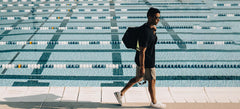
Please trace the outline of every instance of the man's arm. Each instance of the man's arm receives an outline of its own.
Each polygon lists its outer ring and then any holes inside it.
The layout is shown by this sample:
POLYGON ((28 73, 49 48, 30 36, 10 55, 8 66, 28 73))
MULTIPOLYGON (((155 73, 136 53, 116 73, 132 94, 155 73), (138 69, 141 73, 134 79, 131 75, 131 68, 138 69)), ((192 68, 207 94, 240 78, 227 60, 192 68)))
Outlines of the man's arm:
POLYGON ((140 46, 139 56, 140 68, 141 68, 140 71, 140 75, 143 76, 145 72, 145 52, 147 48, 148 47, 142 47, 140 46))

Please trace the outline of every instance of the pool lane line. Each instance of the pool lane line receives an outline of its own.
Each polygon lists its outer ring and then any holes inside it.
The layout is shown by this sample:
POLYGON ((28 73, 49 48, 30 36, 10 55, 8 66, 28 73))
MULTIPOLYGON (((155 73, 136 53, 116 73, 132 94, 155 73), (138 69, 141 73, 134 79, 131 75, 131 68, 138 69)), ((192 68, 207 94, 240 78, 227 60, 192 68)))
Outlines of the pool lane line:
MULTIPOLYGON (((0 10, 5 10, 3 9, 10 7, 8 6, 2 6, 2 8, 0 8, 0 10)), ((17 4, 18 4, 18 2, 12 2, 8 4, 14 4, 12 5, 17 4)))
MULTIPOLYGON (((122 64, 121 53, 112 53, 112 63, 115 64, 122 64)), ((123 75, 123 70, 120 68, 116 69, 113 69, 113 75, 123 75)), ((110 5, 110 10, 114 10, 115 11, 110 11, 110 15, 111 17, 115 17, 116 16, 115 9, 115 5, 110 5)), ((111 41, 119 41, 119 35, 111 34, 111 41)), ((117 27, 117 23, 116 19, 112 19, 110 20, 111 26, 112 27, 117 27)), ((120 49, 120 45, 119 44, 117 45, 113 44, 115 45, 112 45, 112 49, 114 50, 118 50, 120 49)), ((111 33, 118 33, 118 29, 111 29, 111 33)), ((114 4, 114 1, 109 1, 110 4, 114 4)))
MULTIPOLYGON (((127 49, 11 49, 9 50, 0 50, 0 53, 13 52, 40 52, 49 53, 51 54, 53 52, 97 52, 95 53, 100 52, 113 52, 117 53, 122 52, 120 53, 125 52, 136 52, 135 50, 127 49)), ((240 50, 238 49, 233 49, 229 50, 225 49, 156 49, 156 52, 240 52, 240 50)), ((47 58, 41 58, 44 60, 49 59, 47 58)))
MULTIPOLYGON (((137 65, 133 63, 134 64, 0 64, 0 68, 15 69, 39 69, 43 68, 50 69, 93 69, 107 69, 124 68, 130 69, 132 68, 136 68, 137 65)), ((211 63, 205 64, 207 63, 197 64, 198 63, 192 64, 187 63, 169 64, 157 64, 159 63, 155 64, 155 67, 158 68, 177 69, 175 68, 182 69, 187 69, 185 68, 192 69, 217 69, 221 68, 228 69, 238 69, 240 68, 240 64, 234 63, 236 64, 216 63, 211 63)))
MULTIPOLYGON (((213 63, 222 62, 231 63, 240 62, 240 60, 158 60, 154 61, 157 63, 158 62, 174 62, 172 63, 181 62, 201 62, 205 63, 203 62, 207 63, 211 62, 213 63)), ((76 63, 84 63, 88 62, 95 63, 109 63, 113 61, 111 60, 48 60, 48 62, 53 62, 58 63, 62 62, 63 63, 67 63, 71 62, 76 63)), ((13 62, 17 62, 19 63, 24 61, 25 62, 29 62, 31 63, 39 61, 37 60, 16 60, 13 62)), ((134 63, 134 62, 133 58, 132 60, 122 60, 122 62, 131 63, 131 62, 134 63)), ((0 60, 0 62, 5 63, 5 62, 9 62, 9 60, 0 60)), ((43 60, 38 60, 41 61, 45 61, 43 60)))
MULTIPOLYGON (((225 33, 227 32, 223 33, 209 32, 205 33, 201 32, 175 32, 178 34, 189 34, 204 35, 202 34, 207 35, 240 35, 240 32, 233 32, 229 33, 231 32, 225 33)), ((89 33, 81 33, 83 32, 79 33, 81 32, 77 33, 69 33, 65 32, 60 34, 64 35, 62 34, 67 35, 73 35, 71 34, 80 35, 87 35, 91 34, 89 35, 101 34, 106 35, 113 34, 120 35, 118 34, 122 35, 126 32, 110 33, 112 32, 105 32, 89 33)), ((32 33, 18 33, 16 34, 12 34, 0 35, 0 37, 5 36, 10 36, 23 35, 34 34, 32 33)), ((57 34, 59 33, 36 33, 39 35, 48 35, 57 34)), ((167 32, 157 32, 157 34, 170 34, 167 32)))
MULTIPOLYGON (((123 80, 117 80, 119 81, 112 80, 112 83, 101 83, 101 87, 115 87, 124 86, 124 84, 125 84, 123 80)), ((122 64, 122 60, 121 53, 117 52, 116 53, 112 52, 112 64, 122 64)), ((114 33, 118 33, 118 29, 111 28, 111 41, 119 41, 119 35, 117 34, 112 34, 114 33)), ((123 76, 123 69, 121 68, 113 68, 113 77, 118 76, 123 76)), ((110 8, 109 10, 113 10, 109 12, 111 17, 116 17, 115 9, 115 5, 111 5, 112 4, 114 4, 114 1, 109 1, 110 5, 110 8)), ((117 27, 117 22, 116 20, 118 19, 110 19, 111 27, 117 27)), ((112 49, 114 50, 118 50, 120 49, 120 45, 119 44, 117 45, 112 45, 112 49)))
MULTIPOLYGON (((30 79, 47 80, 80 80, 97 81, 101 80, 106 81, 111 81, 120 80, 118 81, 125 80, 129 80, 135 76, 132 76, 98 76, 75 76, 57 75, 59 76, 51 75, 0 75, 0 79, 28 79, 26 80, 30 79)), ((240 80, 240 76, 156 76, 157 80, 238 80, 236 81, 240 80)), ((89 73, 91 72, 86 72, 89 73)))

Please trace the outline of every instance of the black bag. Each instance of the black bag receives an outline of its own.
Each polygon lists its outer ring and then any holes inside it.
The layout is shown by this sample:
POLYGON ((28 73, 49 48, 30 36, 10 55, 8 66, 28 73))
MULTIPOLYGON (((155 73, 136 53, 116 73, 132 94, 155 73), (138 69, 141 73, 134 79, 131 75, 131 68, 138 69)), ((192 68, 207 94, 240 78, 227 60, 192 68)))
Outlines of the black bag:
POLYGON ((123 42, 126 47, 127 48, 134 49, 139 51, 139 43, 138 39, 139 39, 138 37, 141 31, 141 28, 142 26, 138 27, 128 27, 128 28, 125 33, 122 39, 123 42))

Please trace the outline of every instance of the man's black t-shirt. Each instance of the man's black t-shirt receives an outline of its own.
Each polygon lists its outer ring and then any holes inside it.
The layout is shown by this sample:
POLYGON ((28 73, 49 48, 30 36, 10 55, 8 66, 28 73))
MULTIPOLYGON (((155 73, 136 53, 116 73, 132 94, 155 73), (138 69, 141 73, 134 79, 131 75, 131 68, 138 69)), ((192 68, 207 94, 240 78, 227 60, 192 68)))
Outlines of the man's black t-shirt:
MULTIPOLYGON (((145 68, 151 68, 155 67, 155 45, 157 41, 157 37, 153 32, 154 30, 152 29, 145 23, 143 26, 141 33, 139 35, 139 46, 143 47, 147 47, 145 54, 145 68)), ((139 66, 140 66, 139 57, 139 51, 136 51, 135 59, 135 63, 139 66)))

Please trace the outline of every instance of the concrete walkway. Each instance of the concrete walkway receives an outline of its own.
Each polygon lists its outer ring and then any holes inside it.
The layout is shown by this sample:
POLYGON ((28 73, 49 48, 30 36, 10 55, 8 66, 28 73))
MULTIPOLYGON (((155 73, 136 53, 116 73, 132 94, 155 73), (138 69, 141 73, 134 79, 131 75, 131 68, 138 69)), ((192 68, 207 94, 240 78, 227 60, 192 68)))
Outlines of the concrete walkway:
MULTIPOLYGON (((122 87, 0 87, 0 91, 1 95, 0 100, 0 109, 67 109, 90 108, 145 108, 149 108, 150 98, 146 87, 134 87, 129 90, 128 91, 123 98, 124 102, 123 106, 118 105, 116 100, 113 94, 114 91, 119 91, 122 87)), ((157 100, 167 104, 167 109, 239 109, 240 105, 240 87, 157 87, 156 91, 157 93, 157 100)))
MULTIPOLYGON (((103 109, 116 109, 120 108, 125 109, 148 109, 151 107, 147 106, 140 106, 136 104, 135 106, 124 106, 120 107, 118 104, 110 103, 103 103, 85 102, 44 102, 45 103, 39 102, 9 102, 7 103, 0 103, 0 108, 3 109, 86 109, 90 108, 103 109)), ((239 109, 240 105, 239 103, 165 103, 167 104, 167 108, 165 109, 239 109)), ((133 103, 132 105, 134 105, 133 103)))

